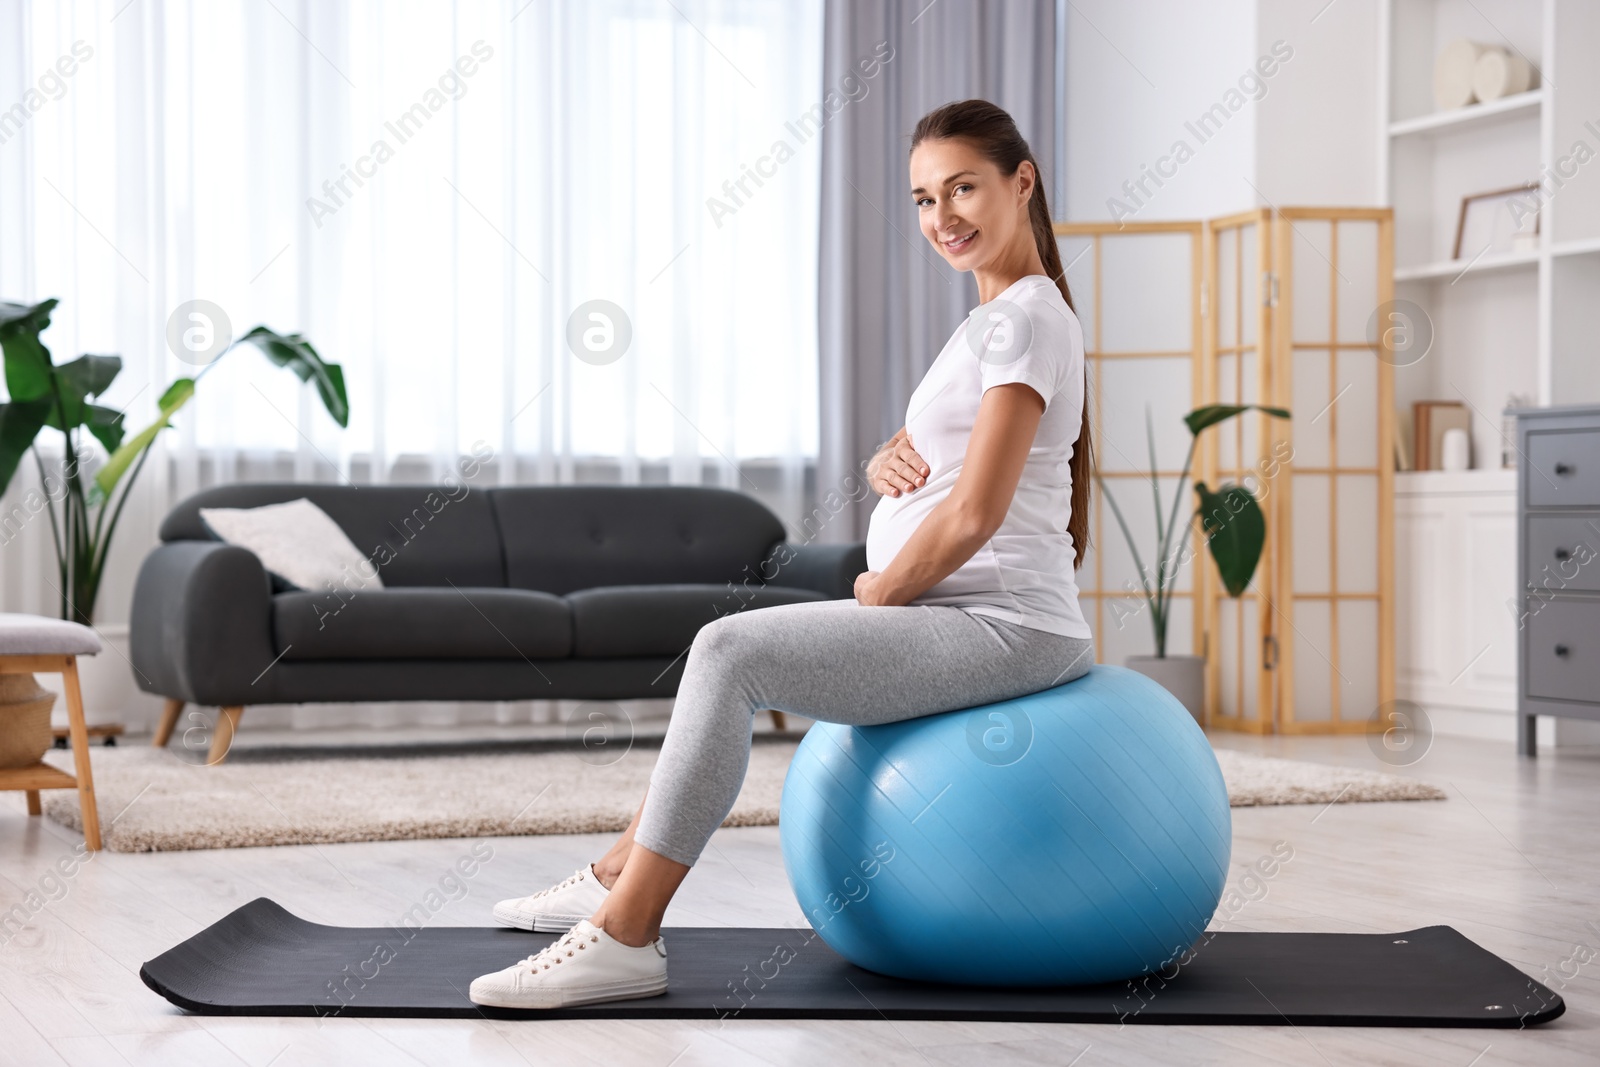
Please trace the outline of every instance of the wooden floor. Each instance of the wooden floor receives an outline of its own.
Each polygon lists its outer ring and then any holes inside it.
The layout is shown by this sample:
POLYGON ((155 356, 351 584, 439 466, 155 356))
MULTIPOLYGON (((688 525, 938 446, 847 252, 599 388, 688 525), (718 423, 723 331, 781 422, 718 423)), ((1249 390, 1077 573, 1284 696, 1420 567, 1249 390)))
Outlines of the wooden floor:
MULTIPOLYGON (((136 975, 141 964, 251 898, 267 895, 309 920, 377 926, 419 901, 470 844, 449 840, 138 854, 103 853, 57 882, 50 873, 79 840, 57 824, 26 816, 21 794, 0 794, 0 912, 36 891, 54 899, 0 949, 0 1062, 7 1064, 314 1065, 534 1065, 851 1064, 1248 1064, 1595 1064, 1600 1052, 1600 750, 1547 752, 1536 762, 1518 761, 1507 744, 1439 738, 1421 761, 1404 771, 1446 787, 1448 801, 1234 809, 1233 876, 1284 840, 1294 856, 1227 928, 1265 930, 1390 931, 1446 923, 1564 994, 1568 1013, 1551 1025, 1528 1031, 933 1023, 847 1022, 526 1022, 330 1019, 214 1018, 185 1015, 146 988, 136 975)), ((668 914, 668 925, 796 925, 801 920, 784 877, 775 827, 720 831, 668 914)), ((543 887, 598 854, 602 837, 493 838, 494 856, 434 920, 443 925, 487 925, 493 901, 543 887)), ((1382 769, 1362 738, 1256 738, 1223 734, 1215 744, 1320 762, 1382 769)), ((272 742, 245 731, 239 745, 272 742)))

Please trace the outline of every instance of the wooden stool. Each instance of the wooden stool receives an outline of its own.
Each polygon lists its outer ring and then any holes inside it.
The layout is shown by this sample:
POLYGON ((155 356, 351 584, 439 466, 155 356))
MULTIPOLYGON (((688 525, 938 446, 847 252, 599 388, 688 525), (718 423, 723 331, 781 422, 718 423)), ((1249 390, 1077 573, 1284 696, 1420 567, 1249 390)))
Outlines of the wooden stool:
POLYGON ((76 788, 79 793, 85 843, 90 851, 102 849, 97 808, 93 788, 88 737, 76 662, 77 655, 94 655, 101 651, 101 642, 91 628, 74 623, 32 615, 0 613, 0 673, 59 673, 63 675, 76 775, 68 774, 41 760, 22 768, 0 769, 0 790, 26 790, 28 814, 41 815, 40 789, 76 788))

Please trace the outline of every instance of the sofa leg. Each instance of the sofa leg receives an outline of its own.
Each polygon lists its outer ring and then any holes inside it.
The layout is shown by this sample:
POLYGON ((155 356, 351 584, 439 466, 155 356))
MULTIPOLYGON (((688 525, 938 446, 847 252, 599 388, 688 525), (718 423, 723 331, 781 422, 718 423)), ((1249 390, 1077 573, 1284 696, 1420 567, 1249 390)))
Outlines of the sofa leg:
POLYGON ((243 710, 243 706, 228 706, 220 708, 206 765, 217 765, 225 759, 231 747, 243 710))
POLYGON ((781 732, 787 732, 786 714, 775 709, 769 709, 775 729, 781 732))
POLYGON ((167 746, 179 717, 185 705, 184 701, 169 698, 165 703, 163 711, 153 738, 153 747, 161 748, 167 746))

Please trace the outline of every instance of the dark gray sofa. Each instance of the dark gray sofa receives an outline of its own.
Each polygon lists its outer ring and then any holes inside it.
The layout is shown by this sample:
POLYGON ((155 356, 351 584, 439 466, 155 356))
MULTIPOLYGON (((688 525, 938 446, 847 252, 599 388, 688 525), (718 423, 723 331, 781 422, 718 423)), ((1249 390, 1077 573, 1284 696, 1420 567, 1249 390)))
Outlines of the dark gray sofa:
POLYGON ((164 746, 185 703, 224 708, 211 744, 214 760, 225 754, 243 706, 282 703, 420 700, 620 699, 673 696, 696 631, 721 615, 783 604, 853 597, 854 579, 866 568, 864 544, 790 544, 779 519, 755 498, 726 489, 679 486, 351 486, 272 483, 228 485, 203 491, 182 502, 163 520, 160 545, 146 559, 136 582, 130 628, 131 656, 139 688, 168 699, 155 744, 164 746), (353 580, 342 593, 282 589, 252 552, 215 540, 197 514, 202 507, 255 507, 304 497, 324 509, 377 568, 382 590, 353 580))

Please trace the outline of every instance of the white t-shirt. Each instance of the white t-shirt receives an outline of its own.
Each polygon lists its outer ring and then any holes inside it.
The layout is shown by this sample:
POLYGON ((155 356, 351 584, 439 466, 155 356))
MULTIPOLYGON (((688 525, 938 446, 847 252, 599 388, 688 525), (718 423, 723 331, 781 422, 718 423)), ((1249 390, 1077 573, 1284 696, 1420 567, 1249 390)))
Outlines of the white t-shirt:
POLYGON ((914 448, 930 467, 926 483, 907 494, 881 497, 871 516, 866 544, 868 570, 883 571, 927 515, 949 495, 961 470, 983 393, 992 386, 1022 381, 1037 391, 1047 406, 1010 506, 999 531, 959 568, 911 603, 952 606, 1058 634, 1087 639, 1093 637, 1080 608, 1073 564, 1075 545, 1066 528, 1070 519, 1072 483, 1069 465, 1081 428, 1084 402, 1084 348, 1080 323, 1053 282, 1044 275, 1025 275, 992 301, 977 306, 946 344, 911 397, 905 422, 914 448))

